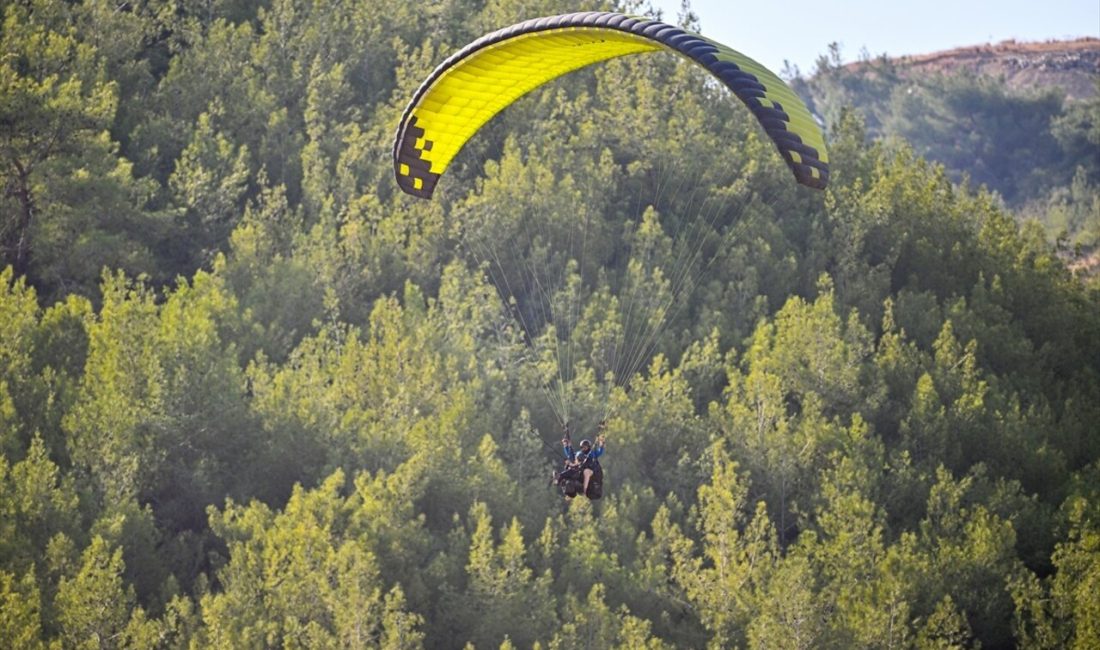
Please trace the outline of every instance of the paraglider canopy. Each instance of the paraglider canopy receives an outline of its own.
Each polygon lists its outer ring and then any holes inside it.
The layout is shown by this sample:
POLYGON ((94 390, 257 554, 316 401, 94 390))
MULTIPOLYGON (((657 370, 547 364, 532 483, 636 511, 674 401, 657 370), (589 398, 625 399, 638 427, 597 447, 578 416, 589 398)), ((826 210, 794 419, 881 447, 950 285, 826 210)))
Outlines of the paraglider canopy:
POLYGON ((782 155, 799 183, 822 190, 828 182, 828 160, 823 135, 807 108, 790 87, 762 65, 728 47, 681 28, 645 18, 607 12, 583 12, 533 19, 484 35, 446 59, 424 80, 405 110, 398 127, 393 152, 396 183, 408 194, 429 199, 442 173, 467 140, 493 116, 530 91, 570 71, 619 56, 670 50, 707 69, 749 108, 782 155))

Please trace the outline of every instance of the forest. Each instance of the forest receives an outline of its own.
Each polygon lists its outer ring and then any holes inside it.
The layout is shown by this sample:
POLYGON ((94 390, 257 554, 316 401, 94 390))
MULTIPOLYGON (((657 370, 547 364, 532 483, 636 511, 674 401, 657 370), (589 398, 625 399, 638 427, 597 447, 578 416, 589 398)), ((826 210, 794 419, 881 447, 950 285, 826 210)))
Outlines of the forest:
MULTIPOLYGON (((1074 273, 1067 261, 1100 245, 1100 95, 1070 102, 1053 90, 1017 95, 994 79, 947 75, 905 92, 852 76, 825 55, 813 76, 791 80, 825 121, 832 177, 824 191, 799 186, 746 108, 699 69, 670 54, 622 57, 566 76, 523 98, 488 123, 457 156, 430 202, 404 195, 394 183, 393 134, 409 97, 439 62, 482 34, 523 20, 586 9, 655 15, 646 2, 323 0, 9 0, 0 7, 0 648, 1095 648, 1100 646, 1100 276, 1074 273), (566 500, 548 484, 567 422, 577 440, 604 423, 604 498, 566 500)), ((700 30, 688 10, 662 19, 700 30)))

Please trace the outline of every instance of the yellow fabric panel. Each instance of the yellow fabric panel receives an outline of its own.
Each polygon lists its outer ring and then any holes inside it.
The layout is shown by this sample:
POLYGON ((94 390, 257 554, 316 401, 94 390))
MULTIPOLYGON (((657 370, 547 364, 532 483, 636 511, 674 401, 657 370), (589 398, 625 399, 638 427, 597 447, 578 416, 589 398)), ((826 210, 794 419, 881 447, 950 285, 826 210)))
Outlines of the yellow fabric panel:
POLYGON ((558 76, 597 62, 620 56, 665 48, 657 42, 618 30, 587 27, 575 28, 571 27, 516 36, 477 51, 439 77, 412 112, 418 127, 425 130, 424 139, 433 143, 431 149, 422 152, 421 157, 430 163, 432 172, 441 174, 466 141, 493 116, 523 95, 558 76))

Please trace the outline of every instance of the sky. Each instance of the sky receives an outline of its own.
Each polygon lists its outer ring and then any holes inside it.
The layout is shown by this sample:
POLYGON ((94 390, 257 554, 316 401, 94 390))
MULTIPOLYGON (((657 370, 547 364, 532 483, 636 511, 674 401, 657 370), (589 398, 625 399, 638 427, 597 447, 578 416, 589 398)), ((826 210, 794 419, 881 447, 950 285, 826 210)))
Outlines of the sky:
MULTIPOLYGON (((806 76, 814 71, 816 58, 827 52, 828 44, 838 42, 844 62, 857 60, 864 47, 871 56, 922 54, 957 47, 1007 40, 1040 41, 1088 36, 1100 37, 1100 0, 751 0, 692 0, 691 6, 700 19, 703 34, 761 62, 774 71, 781 72, 786 59, 806 76)), ((652 4, 663 11, 665 22, 676 23, 681 0, 651 0, 652 4)))

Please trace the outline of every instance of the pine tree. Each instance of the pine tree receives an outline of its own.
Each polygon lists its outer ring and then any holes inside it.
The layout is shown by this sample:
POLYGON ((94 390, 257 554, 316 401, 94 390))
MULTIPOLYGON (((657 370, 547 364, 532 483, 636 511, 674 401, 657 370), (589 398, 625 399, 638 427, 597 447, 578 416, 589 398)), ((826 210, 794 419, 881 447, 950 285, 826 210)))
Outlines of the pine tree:
POLYGON ((135 607, 133 588, 125 584, 122 578, 124 567, 121 548, 111 548, 103 538, 96 536, 83 553, 79 570, 72 578, 61 578, 55 605, 65 646, 80 648, 126 648, 124 636, 135 607))

